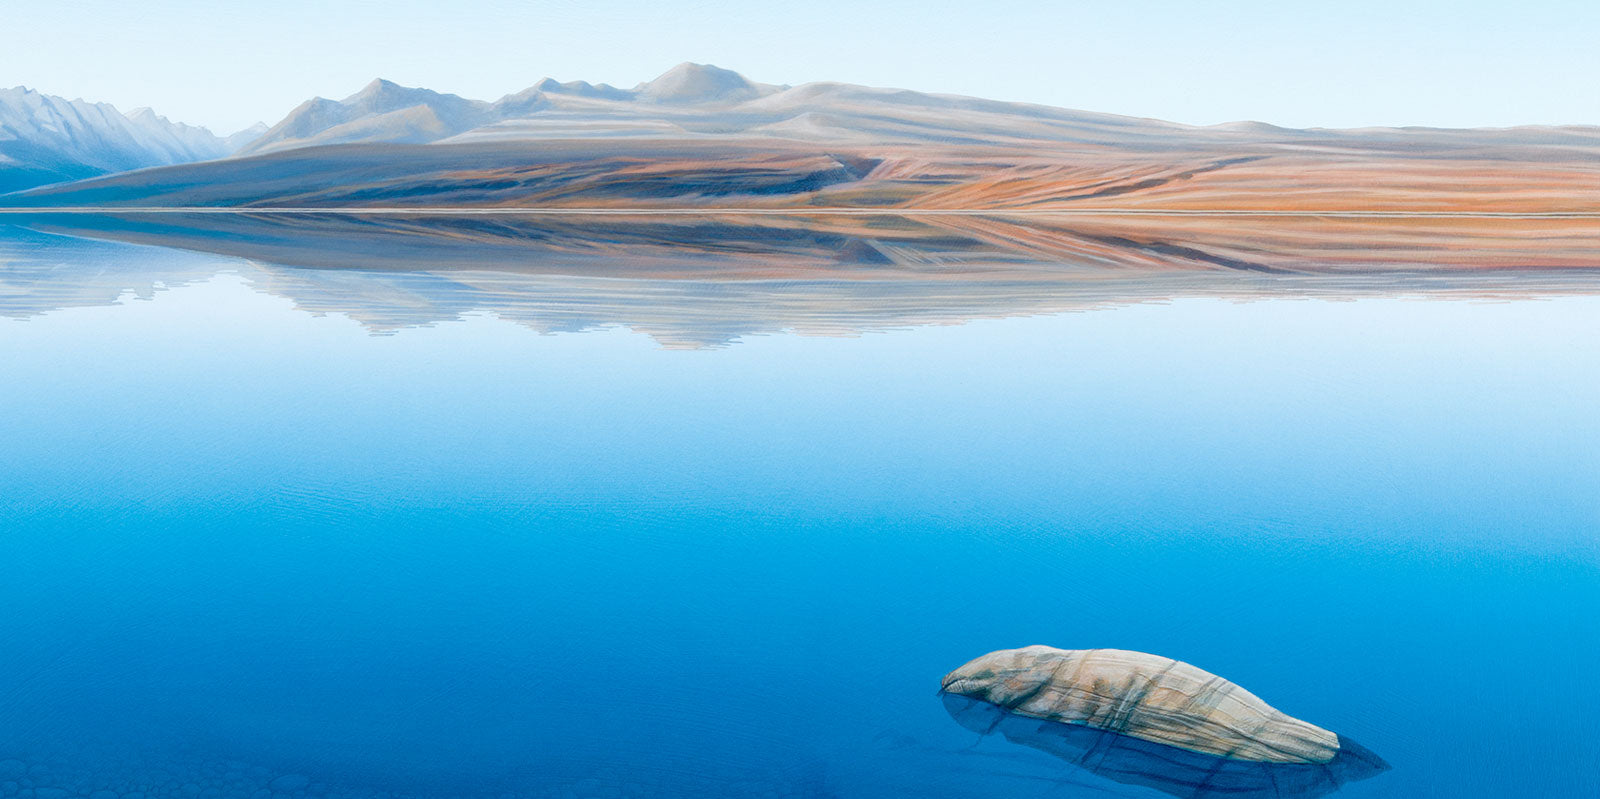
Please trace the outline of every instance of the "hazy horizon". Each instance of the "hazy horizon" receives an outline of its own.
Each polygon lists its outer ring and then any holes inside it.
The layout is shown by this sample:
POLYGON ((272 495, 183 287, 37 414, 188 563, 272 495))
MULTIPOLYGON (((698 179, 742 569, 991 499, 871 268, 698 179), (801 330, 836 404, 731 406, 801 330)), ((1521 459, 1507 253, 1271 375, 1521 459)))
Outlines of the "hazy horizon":
POLYGON ((798 8, 752 8, 712 2, 664 2, 643 10, 617 1, 528 3, 466 0, 446 10, 415 2, 285 0, 266 10, 221 7, 196 0, 156 0, 131 8, 94 0, 7 9, 13 31, 26 32, 0 51, 0 86, 22 85, 47 94, 113 104, 124 111, 147 105, 165 117, 227 134, 260 121, 270 125, 313 95, 341 99, 377 78, 488 101, 549 77, 633 87, 684 61, 713 64, 774 85, 834 81, 1031 103, 1201 124, 1254 120, 1292 127, 1434 126, 1495 127, 1531 124, 1600 124, 1600 96, 1591 85, 1600 68, 1600 4, 1558 0, 1520 3, 1515 13, 1489 2, 1396 4, 1362 0, 1328 8, 1285 7, 1255 0, 1196 5, 1168 2, 1066 2, 1038 8, 1006 1, 980 9, 957 4, 888 2, 861 7, 823 0, 798 8))

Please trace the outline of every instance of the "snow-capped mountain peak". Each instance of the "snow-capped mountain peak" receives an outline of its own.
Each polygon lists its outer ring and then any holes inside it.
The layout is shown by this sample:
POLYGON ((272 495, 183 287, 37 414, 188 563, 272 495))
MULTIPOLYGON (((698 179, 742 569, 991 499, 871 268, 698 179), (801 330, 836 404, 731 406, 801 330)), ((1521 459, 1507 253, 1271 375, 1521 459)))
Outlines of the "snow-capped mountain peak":
POLYGON ((66 99, 22 87, 0 91, 0 191, 150 166, 176 164, 222 157, 232 151, 226 142, 204 128, 175 123, 144 107, 123 115, 111 104, 66 99))
POLYGON ((381 78, 374 80, 357 92, 339 101, 318 97, 306 102, 241 149, 241 153, 260 153, 315 144, 327 144, 352 141, 402 143, 430 141, 467 130, 489 121, 490 104, 421 88, 409 88, 381 78))
POLYGON ((727 102, 751 99, 763 93, 763 88, 743 77, 739 73, 714 66, 685 62, 674 67, 654 80, 639 85, 635 91, 640 99, 662 103, 688 103, 727 102))

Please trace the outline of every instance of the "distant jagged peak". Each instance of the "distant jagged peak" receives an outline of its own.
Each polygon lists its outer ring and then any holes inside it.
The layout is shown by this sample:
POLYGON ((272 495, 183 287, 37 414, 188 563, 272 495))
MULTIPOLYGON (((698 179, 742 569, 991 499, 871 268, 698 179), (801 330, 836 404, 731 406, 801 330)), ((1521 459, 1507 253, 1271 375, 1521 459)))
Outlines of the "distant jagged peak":
POLYGON ((171 121, 148 108, 137 108, 125 114, 110 103, 64 98, 21 86, 0 90, 0 192, 37 185, 145 167, 177 164, 220 157, 228 153, 228 146, 206 128, 171 121))
POLYGON ((341 105, 358 107, 380 112, 399 109, 421 104, 431 105, 442 104, 464 106, 486 105, 480 101, 471 100, 452 94, 437 92, 430 89, 407 87, 383 78, 375 78, 359 91, 341 101, 341 105))
POLYGON ((202 126, 196 126, 181 122, 175 122, 158 113, 148 106, 142 106, 128 111, 123 115, 136 124, 170 127, 185 131, 195 131, 208 130, 202 126))
POLYGON ((441 136, 460 132, 486 122, 490 104, 428 89, 407 87, 378 77, 359 91, 339 101, 316 97, 300 105, 276 125, 241 148, 240 154, 251 154, 327 142, 318 139, 324 133, 367 118, 385 118, 399 128, 391 130, 371 129, 373 141, 418 141, 419 134, 416 125, 419 114, 389 116, 395 112, 425 107, 431 120, 422 129, 441 136))
POLYGON ((426 92, 432 93, 430 90, 406 87, 384 78, 374 78, 360 90, 346 98, 345 102, 353 101, 366 97, 374 97, 399 93, 426 92))
POLYGON ((220 143, 207 128, 170 120, 148 107, 139 107, 124 113, 112 104, 78 98, 70 99, 37 91, 24 85, 0 90, 0 106, 12 107, 11 123, 20 126, 19 132, 25 139, 41 134, 69 136, 68 128, 83 131, 93 128, 112 136, 130 134, 134 131, 183 137, 188 143, 174 149, 171 141, 162 147, 165 154, 180 158, 192 155, 209 157, 220 143), (193 147, 194 153, 186 152, 184 147, 193 147))
POLYGON ((581 94, 593 88, 591 84, 586 81, 579 80, 562 82, 550 77, 545 77, 533 85, 531 89, 549 93, 568 93, 581 94))
POLYGON ((519 92, 502 97, 493 104, 491 108, 493 114, 499 117, 514 117, 525 116, 548 106, 549 102, 546 96, 549 92, 542 89, 537 84, 519 92))
POLYGON ((87 100, 81 97, 69 99, 65 97, 46 93, 23 85, 18 85, 10 89, 0 89, 0 99, 13 103, 20 102, 30 107, 69 107, 79 109, 93 109, 101 112, 121 114, 111 103, 87 100))
POLYGON ((34 98, 38 99, 49 98, 58 99, 66 103, 65 98, 55 98, 51 95, 46 95, 36 90, 24 85, 17 85, 8 89, 0 89, 0 98, 20 99, 27 98, 34 98))
POLYGON ((237 151, 258 139, 270 129, 268 125, 263 122, 258 122, 253 125, 226 136, 223 140, 230 152, 237 151))
POLYGON ((520 94, 525 95, 536 92, 618 100, 632 99, 633 93, 603 83, 595 84, 580 80, 562 82, 547 76, 520 94))
POLYGON ((752 99, 776 88, 763 86, 752 82, 736 72, 711 65, 683 62, 655 79, 637 86, 634 93, 641 99, 661 103, 683 103, 732 102, 752 99))

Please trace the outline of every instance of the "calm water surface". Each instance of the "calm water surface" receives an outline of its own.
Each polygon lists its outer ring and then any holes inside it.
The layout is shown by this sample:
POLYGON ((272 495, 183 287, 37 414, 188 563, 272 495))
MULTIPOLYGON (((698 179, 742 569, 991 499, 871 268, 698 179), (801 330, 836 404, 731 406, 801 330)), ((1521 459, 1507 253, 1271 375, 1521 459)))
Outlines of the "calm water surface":
POLYGON ((0 322, 0 795, 44 799, 179 796, 749 796, 1154 797, 997 738, 978 739, 946 716, 935 694, 943 673, 989 650, 1033 644, 1138 649, 1182 659, 1234 680, 1285 711, 1358 740, 1390 761, 1393 771, 1346 787, 1338 797, 1600 796, 1600 417, 1600 296, 1511 301, 1196 299, 836 337, 756 335, 722 348, 676 350, 626 326, 547 336, 489 313, 378 336, 342 313, 310 314, 223 262, 197 280, 0 322))

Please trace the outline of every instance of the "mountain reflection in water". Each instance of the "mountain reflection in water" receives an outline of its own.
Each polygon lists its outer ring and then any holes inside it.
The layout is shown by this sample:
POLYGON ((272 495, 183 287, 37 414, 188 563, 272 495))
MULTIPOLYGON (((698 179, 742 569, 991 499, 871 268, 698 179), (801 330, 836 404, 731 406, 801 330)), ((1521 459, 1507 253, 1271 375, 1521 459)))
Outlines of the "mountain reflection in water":
MULTIPOLYGON (((377 333, 453 320, 469 313, 489 313, 545 333, 623 326, 651 335, 664 346, 690 348, 726 345, 748 335, 785 331, 834 336, 888 329, 1060 312, 1191 297, 1245 300, 1269 297, 1451 296, 1489 299, 1591 292, 1600 286, 1600 238, 1582 230, 1564 240, 1560 269, 1520 260, 1503 268, 1429 267, 1426 247, 1379 247, 1350 262, 1361 242, 1288 244, 1278 255, 1226 259, 1188 243, 1144 244, 1102 232, 1071 237, 1058 223, 1029 224, 971 218, 936 220, 873 216, 842 219, 761 218, 435 217, 380 218, 333 215, 174 214, 107 216, 58 214, 12 218, 0 231, 0 315, 22 318, 62 308, 112 304, 129 291, 139 296, 235 270, 256 289, 289 299, 308 312, 345 314, 377 333), (1371 267, 1385 252, 1397 260, 1388 268, 1371 267), (1296 271, 1272 264, 1326 264, 1296 271)), ((1249 240, 1257 223, 1209 220, 1209 227, 1249 240)))

